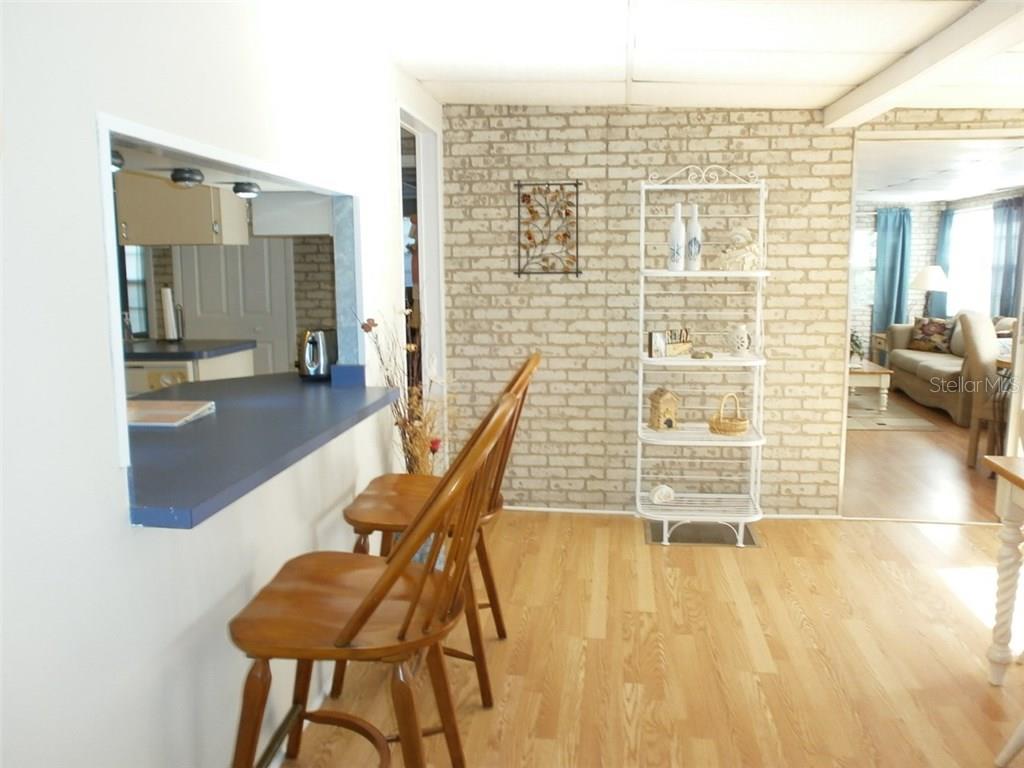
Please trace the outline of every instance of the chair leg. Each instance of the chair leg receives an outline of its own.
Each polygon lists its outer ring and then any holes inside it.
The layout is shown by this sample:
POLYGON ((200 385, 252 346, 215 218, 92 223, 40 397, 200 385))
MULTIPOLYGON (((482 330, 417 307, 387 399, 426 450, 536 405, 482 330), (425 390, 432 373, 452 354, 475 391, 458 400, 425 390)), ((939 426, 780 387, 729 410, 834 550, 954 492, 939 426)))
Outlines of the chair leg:
POLYGON ((394 542, 395 536, 394 532, 382 531, 381 536, 380 554, 382 557, 386 557, 390 555, 394 542))
POLYGON ((484 535, 484 530, 480 529, 476 545, 476 554, 488 599, 490 609, 499 639, 507 639, 507 633, 502 613, 498 591, 491 566, 484 535))
POLYGON ((302 710, 289 735, 286 750, 286 758, 293 759, 298 756, 300 749, 305 715, 313 666, 313 662, 309 660, 296 660, 296 673, 293 692, 293 703, 301 706, 302 710))
POLYGON ((473 658, 476 669, 483 707, 490 709, 493 705, 493 698, 487 665, 477 604, 471 576, 467 571, 465 583, 465 612, 468 632, 472 649, 473 658))
POLYGON ((348 662, 345 660, 339 660, 335 662, 332 681, 329 697, 333 699, 340 697, 343 687, 348 662))
POLYGON ((369 543, 368 534, 359 532, 357 532, 357 536, 353 550, 354 553, 359 554, 369 554, 369 543))
POLYGON ((998 423, 993 419, 988 419, 986 425, 986 455, 994 455, 997 453, 998 433, 998 423))
POLYGON ((466 764, 458 728, 457 720, 441 644, 435 644, 428 649, 427 656, 427 661, 433 689, 451 761, 453 768, 463 768, 466 764))
POLYGON ((252 768, 255 762, 261 726, 271 682, 271 675, 268 659, 256 659, 247 676, 243 693, 243 698, 232 768, 252 768))
POLYGON ((969 429, 968 441, 967 458, 966 464, 968 468, 972 468, 976 467, 978 447, 980 435, 980 418, 972 416, 969 429))
POLYGON ((421 730, 415 704, 410 673, 405 663, 398 663, 393 665, 390 687, 393 706, 398 726, 404 763, 407 768, 425 768, 426 764, 421 730))

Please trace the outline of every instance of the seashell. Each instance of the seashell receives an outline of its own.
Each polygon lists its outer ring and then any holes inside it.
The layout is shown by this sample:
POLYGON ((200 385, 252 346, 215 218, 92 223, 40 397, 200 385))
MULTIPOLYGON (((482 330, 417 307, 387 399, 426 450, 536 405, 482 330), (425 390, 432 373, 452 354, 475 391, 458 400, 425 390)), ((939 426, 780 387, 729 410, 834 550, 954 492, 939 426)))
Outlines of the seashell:
POLYGON ((660 484, 653 487, 650 492, 650 499, 653 504, 667 504, 674 500, 674 492, 672 488, 664 484, 660 484))

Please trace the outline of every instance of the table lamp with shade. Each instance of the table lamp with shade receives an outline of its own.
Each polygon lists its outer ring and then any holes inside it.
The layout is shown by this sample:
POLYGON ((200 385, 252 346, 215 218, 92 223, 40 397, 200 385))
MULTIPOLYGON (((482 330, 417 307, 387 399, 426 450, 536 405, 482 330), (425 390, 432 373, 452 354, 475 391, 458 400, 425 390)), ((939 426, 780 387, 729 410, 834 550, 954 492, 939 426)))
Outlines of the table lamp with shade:
POLYGON ((910 287, 915 290, 925 291, 925 297, 923 314, 930 317, 929 308, 932 292, 946 293, 948 289, 948 277, 941 266, 933 264, 921 269, 915 276, 910 287))

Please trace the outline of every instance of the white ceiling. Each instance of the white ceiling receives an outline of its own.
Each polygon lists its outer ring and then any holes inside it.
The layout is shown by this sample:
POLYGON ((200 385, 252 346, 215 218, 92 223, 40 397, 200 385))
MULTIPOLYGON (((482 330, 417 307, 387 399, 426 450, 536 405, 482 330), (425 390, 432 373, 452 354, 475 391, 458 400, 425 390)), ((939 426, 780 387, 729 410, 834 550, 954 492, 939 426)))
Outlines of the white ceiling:
MULTIPOLYGON (((398 64, 444 103, 605 104, 819 108, 829 105, 977 7, 977 0, 520 0, 500 4, 469 0, 400 0, 402 19, 392 42, 398 64)), ((901 106, 1024 107, 1024 17, 1011 50, 1001 49, 918 83, 901 106)))
POLYGON ((858 199, 880 202, 897 202, 904 203, 954 200, 1009 189, 1024 187, 1024 139, 971 139, 965 140, 864 141, 858 143, 855 170, 855 186, 858 199))

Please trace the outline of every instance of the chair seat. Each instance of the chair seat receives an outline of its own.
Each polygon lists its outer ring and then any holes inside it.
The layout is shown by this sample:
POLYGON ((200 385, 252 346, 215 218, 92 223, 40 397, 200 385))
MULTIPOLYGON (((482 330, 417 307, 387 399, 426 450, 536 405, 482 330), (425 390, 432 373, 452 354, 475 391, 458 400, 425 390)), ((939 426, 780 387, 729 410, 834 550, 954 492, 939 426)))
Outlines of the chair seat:
MULTIPOLYGON (((434 491, 440 478, 428 475, 389 474, 377 477, 344 509, 343 518, 359 533, 378 531, 400 533, 406 529, 420 510, 428 496, 434 491)), ((497 507, 482 515, 481 524, 486 524, 503 507, 503 498, 499 493, 497 507)))
POLYGON ((437 487, 440 478, 433 475, 392 473, 379 476, 371 481, 363 493, 387 493, 428 495, 437 487))
POLYGON ((387 568, 386 558, 342 552, 314 552, 291 559, 229 624, 230 635, 237 647, 253 658, 334 659, 380 659, 386 657, 389 648, 401 646, 406 657, 419 648, 436 641, 447 633, 461 613, 461 602, 452 612, 452 621, 444 626, 435 622, 428 632, 423 632, 424 620, 433 607, 438 581, 437 573, 428 574, 418 609, 404 641, 396 641, 396 632, 415 596, 415 586, 423 572, 422 566, 411 563, 350 645, 337 648, 334 643, 342 628, 387 568))

